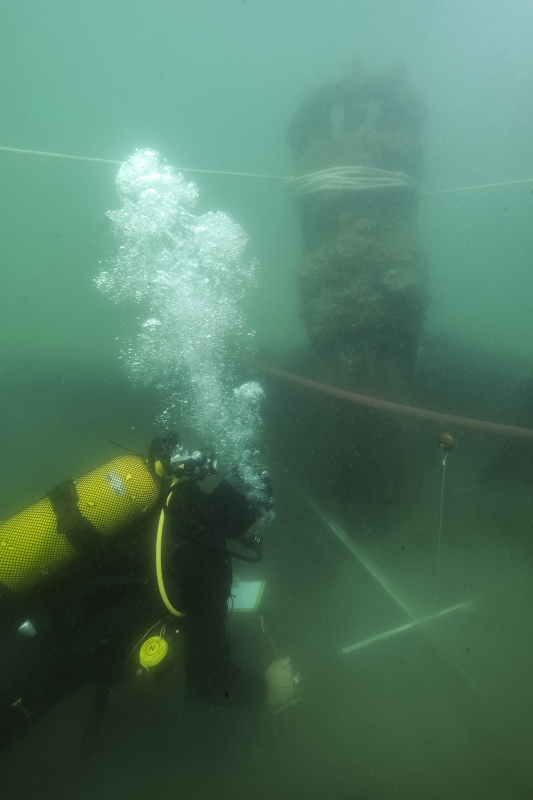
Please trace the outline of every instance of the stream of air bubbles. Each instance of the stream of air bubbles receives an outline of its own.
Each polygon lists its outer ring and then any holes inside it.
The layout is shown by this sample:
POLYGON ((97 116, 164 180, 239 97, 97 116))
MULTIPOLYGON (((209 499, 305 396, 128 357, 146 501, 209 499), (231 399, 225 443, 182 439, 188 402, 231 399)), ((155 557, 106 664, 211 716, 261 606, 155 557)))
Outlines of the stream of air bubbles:
POLYGON ((116 184, 121 206, 108 214, 119 246, 118 251, 96 278, 96 286, 116 303, 127 301, 139 304, 146 315, 136 333, 123 347, 121 356, 132 380, 139 385, 155 384, 162 390, 165 408, 158 421, 167 429, 186 427, 194 430, 200 441, 214 447, 219 458, 231 466, 237 465, 252 493, 260 496, 264 493, 258 447, 262 423, 259 408, 264 395, 257 381, 239 385, 236 358, 253 353, 253 332, 249 331, 241 307, 242 299, 256 285, 258 265, 248 254, 249 239, 236 221, 223 212, 193 213, 199 194, 197 184, 188 181, 153 150, 137 150, 119 169, 116 184))

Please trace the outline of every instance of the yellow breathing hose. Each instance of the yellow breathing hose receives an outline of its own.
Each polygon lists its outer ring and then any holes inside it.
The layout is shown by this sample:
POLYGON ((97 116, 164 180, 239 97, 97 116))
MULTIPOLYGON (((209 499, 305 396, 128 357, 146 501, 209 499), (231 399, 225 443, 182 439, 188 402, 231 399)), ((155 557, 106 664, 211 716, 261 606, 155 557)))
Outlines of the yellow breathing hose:
MULTIPOLYGON (((180 617, 184 617, 185 613, 179 611, 173 607, 167 595, 164 585, 162 570, 162 557, 161 557, 163 533, 165 518, 165 510, 163 506, 161 510, 158 524, 156 542, 156 570, 158 586, 161 598, 166 608, 173 616, 180 617)), ((165 505, 168 505, 171 496, 169 493, 165 505)))

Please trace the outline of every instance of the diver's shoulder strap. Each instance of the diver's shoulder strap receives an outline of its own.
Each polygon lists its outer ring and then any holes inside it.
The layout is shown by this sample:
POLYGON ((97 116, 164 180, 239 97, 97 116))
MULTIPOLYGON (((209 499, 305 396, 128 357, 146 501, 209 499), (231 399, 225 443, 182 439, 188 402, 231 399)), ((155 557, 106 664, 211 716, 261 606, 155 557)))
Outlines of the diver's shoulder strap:
POLYGON ((68 479, 49 491, 48 496, 57 521, 57 533, 65 537, 75 549, 80 551, 91 549, 97 546, 102 538, 93 524, 81 514, 78 505, 79 496, 73 479, 68 479))

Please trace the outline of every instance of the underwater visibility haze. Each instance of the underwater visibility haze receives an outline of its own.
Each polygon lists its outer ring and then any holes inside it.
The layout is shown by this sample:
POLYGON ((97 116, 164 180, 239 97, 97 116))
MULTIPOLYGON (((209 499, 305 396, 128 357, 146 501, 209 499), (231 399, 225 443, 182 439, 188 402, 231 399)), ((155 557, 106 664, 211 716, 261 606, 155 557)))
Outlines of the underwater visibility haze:
MULTIPOLYGON (((109 0, 5 1, 0 10, 0 129, 2 290, 0 296, 0 430, 3 454, 0 535, 0 636, 17 635, 17 652, 45 694, 55 682, 32 658, 31 643, 52 629, 33 630, 31 597, 12 600, 10 520, 69 478, 78 478, 128 451, 145 456, 152 439, 174 429, 189 452, 214 450, 221 474, 206 478, 207 492, 231 469, 237 468, 252 508, 268 508, 271 479, 275 503, 261 526, 263 561, 234 561, 234 583, 264 582, 255 611, 229 613, 227 627, 234 662, 261 675, 275 658, 290 657, 296 680, 287 706, 208 706, 190 698, 177 657, 159 681, 151 675, 114 685, 89 758, 81 757, 81 743, 94 707, 91 683, 66 696, 0 750, 0 790, 5 797, 118 800, 159 792, 170 797, 347 800, 526 800, 533 795, 532 741, 533 463, 533 147, 533 8, 528 0, 450 2, 323 0, 109 0)), ((0 648, 0 699, 19 684, 12 647, 0 648)), ((31 718, 22 693, 9 708, 31 718)), ((110 489, 122 497, 122 479, 111 472, 110 489)))

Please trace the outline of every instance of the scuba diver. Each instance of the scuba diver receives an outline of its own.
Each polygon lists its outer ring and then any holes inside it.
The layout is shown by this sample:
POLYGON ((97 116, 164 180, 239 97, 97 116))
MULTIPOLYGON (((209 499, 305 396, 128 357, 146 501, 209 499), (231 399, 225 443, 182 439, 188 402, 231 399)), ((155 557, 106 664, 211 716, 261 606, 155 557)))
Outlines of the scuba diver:
POLYGON ((231 597, 232 556, 248 561, 261 560, 261 538, 252 528, 261 517, 271 515, 272 493, 268 474, 261 474, 261 491, 245 481, 235 468, 208 494, 199 484, 218 470, 214 453, 183 450, 175 433, 153 439, 147 459, 135 453, 117 457, 75 481, 70 479, 51 490, 45 497, 0 524, 0 746, 6 744, 30 722, 87 682, 95 685, 94 703, 82 743, 87 753, 92 750, 113 686, 135 675, 150 673, 161 677, 171 666, 167 653, 182 638, 186 685, 198 699, 223 706, 265 702, 281 706, 291 701, 294 678, 288 657, 273 662, 264 675, 244 671, 232 661, 227 632, 228 601, 231 597), (226 539, 236 540, 238 552, 227 547, 226 539))

